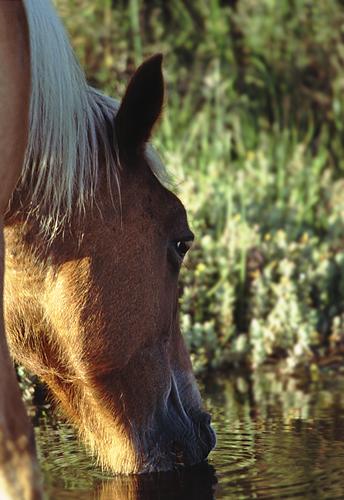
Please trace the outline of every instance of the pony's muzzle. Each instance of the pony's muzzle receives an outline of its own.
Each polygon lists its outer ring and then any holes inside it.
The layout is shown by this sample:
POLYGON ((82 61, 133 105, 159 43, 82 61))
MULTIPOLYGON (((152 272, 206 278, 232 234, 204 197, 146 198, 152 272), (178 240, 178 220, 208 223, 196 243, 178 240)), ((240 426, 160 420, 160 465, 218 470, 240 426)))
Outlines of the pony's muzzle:
POLYGON ((211 426, 211 417, 209 413, 205 412, 198 408, 185 408, 179 393, 176 378, 172 376, 170 391, 165 404, 164 411, 160 413, 158 420, 158 427, 160 431, 160 437, 163 436, 164 444, 161 443, 166 452, 169 456, 173 467, 195 465, 205 460, 216 443, 216 438, 215 433, 211 426))
POLYGON ((188 422, 181 423, 174 413, 173 420, 169 419, 169 428, 165 427, 165 431, 173 438, 170 442, 170 451, 174 464, 173 468, 180 466, 191 466, 203 462, 207 457, 216 444, 216 438, 215 433, 210 424, 211 420, 209 413, 201 412, 197 418, 188 417, 188 422))
POLYGON ((199 423, 199 436, 206 452, 205 459, 216 444, 216 435, 211 425, 211 415, 206 412, 202 412, 200 416, 199 423))

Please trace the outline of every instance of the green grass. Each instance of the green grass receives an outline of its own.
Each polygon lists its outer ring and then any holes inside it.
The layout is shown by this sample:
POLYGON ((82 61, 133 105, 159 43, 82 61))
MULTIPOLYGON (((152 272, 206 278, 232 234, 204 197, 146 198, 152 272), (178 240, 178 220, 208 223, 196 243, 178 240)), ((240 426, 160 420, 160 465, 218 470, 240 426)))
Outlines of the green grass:
POLYGON ((117 97, 122 95, 129 75, 142 57, 164 51, 167 98, 165 113, 154 142, 174 177, 177 191, 188 209, 191 223, 198 239, 182 273, 181 322, 197 371, 243 363, 256 367, 272 360, 283 359, 286 368, 293 370, 302 365, 316 363, 321 357, 341 353, 344 337, 344 269, 343 232, 344 224, 343 135, 344 83, 343 72, 344 44, 343 40, 344 6, 340 0, 321 2, 275 0, 224 2, 218 0, 162 1, 57 0, 76 50, 92 84, 117 97))

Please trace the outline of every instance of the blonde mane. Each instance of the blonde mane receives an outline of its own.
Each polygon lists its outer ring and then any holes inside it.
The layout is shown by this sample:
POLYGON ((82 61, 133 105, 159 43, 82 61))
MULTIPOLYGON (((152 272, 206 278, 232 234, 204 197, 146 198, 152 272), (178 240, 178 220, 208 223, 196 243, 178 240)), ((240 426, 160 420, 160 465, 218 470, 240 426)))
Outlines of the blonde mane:
MULTIPOLYGON (((31 56, 31 96, 29 126, 29 138, 23 171, 19 184, 19 190, 23 187, 30 192, 30 202, 29 217, 34 215, 38 221, 42 231, 51 240, 62 230, 76 211, 81 215, 85 212, 85 207, 93 204, 98 185, 99 171, 99 156, 105 169, 110 191, 116 185, 116 194, 120 197, 118 147, 113 125, 119 106, 118 101, 105 95, 88 85, 85 75, 76 58, 63 25, 50 0, 24 0, 29 27, 31 56)), ((168 180, 167 174, 155 150, 148 144, 146 148, 146 158, 154 174, 164 183, 168 180)))
POLYGON ((119 105, 117 101, 102 94, 88 85, 84 74, 75 56, 64 28, 50 0, 25 0, 30 37, 31 57, 31 80, 30 132, 24 167, 19 187, 24 186, 30 190, 30 215, 35 214, 43 231, 53 238, 70 218, 72 211, 83 212, 87 203, 92 203, 98 184, 98 172, 99 150, 101 152, 108 179, 114 179, 118 186, 118 152, 116 138, 109 136, 108 123, 113 124, 119 105))

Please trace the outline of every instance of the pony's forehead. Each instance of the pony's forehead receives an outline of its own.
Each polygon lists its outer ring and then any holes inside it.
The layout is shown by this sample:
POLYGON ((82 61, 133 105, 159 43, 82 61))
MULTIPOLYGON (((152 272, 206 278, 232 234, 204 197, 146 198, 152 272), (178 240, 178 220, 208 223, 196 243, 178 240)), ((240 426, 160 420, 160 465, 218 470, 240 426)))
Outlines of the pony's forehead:
POLYGON ((155 148, 148 142, 145 148, 145 158, 150 168, 153 173, 163 185, 169 185, 169 177, 165 166, 160 156, 155 148))
POLYGON ((164 166, 160 157, 155 148, 149 143, 148 143, 145 148, 145 155, 146 159, 150 166, 153 171, 158 170, 158 171, 164 168, 164 166))

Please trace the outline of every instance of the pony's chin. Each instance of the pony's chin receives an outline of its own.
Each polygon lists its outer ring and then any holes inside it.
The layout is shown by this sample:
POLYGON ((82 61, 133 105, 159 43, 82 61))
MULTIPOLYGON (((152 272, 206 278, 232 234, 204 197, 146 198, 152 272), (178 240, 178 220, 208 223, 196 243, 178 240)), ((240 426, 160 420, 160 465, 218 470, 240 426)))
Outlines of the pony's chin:
POLYGON ((179 430, 169 428, 165 426, 165 433, 161 432, 158 426, 149 432, 135 433, 136 435, 126 435, 123 429, 118 434, 113 428, 111 433, 108 428, 103 436, 99 435, 83 436, 88 444, 91 451, 98 459, 98 463, 103 469, 116 474, 142 474, 174 471, 197 465, 205 461, 208 455, 215 445, 216 441, 215 433, 210 426, 209 422, 201 424, 197 421, 191 420, 184 439, 177 439, 176 434, 179 430), (171 438, 166 440, 166 435, 171 438))
POLYGON ((149 462, 144 464, 137 473, 139 474, 162 473, 166 473, 174 471, 178 471, 199 465, 205 462, 208 455, 205 456, 201 453, 198 458, 195 458, 190 460, 186 458, 182 451, 175 454, 171 452, 169 457, 167 456, 163 457, 160 455, 155 458, 149 462))
POLYGON ((187 435, 187 439, 182 441, 166 441, 166 439, 162 439, 163 433, 152 432, 148 437, 146 432, 143 439, 133 439, 132 436, 125 439, 114 439, 110 446, 104 449, 104 441, 102 441, 102 447, 98 449, 96 441, 93 444, 93 452, 98 456, 98 460, 102 467, 116 474, 142 474, 173 471, 182 469, 200 464, 206 460, 210 452, 214 447, 216 443, 215 433, 209 425, 201 427, 193 423, 191 428, 195 429, 187 435))
POLYGON ((159 473, 167 473, 181 470, 198 465, 206 461, 206 457, 202 457, 189 461, 185 460, 182 456, 175 456, 172 454, 163 456, 157 453, 156 457, 150 457, 148 461, 145 457, 123 457, 113 456, 112 460, 104 462, 105 461, 101 460, 104 469, 115 474, 122 475, 139 475, 159 473))

